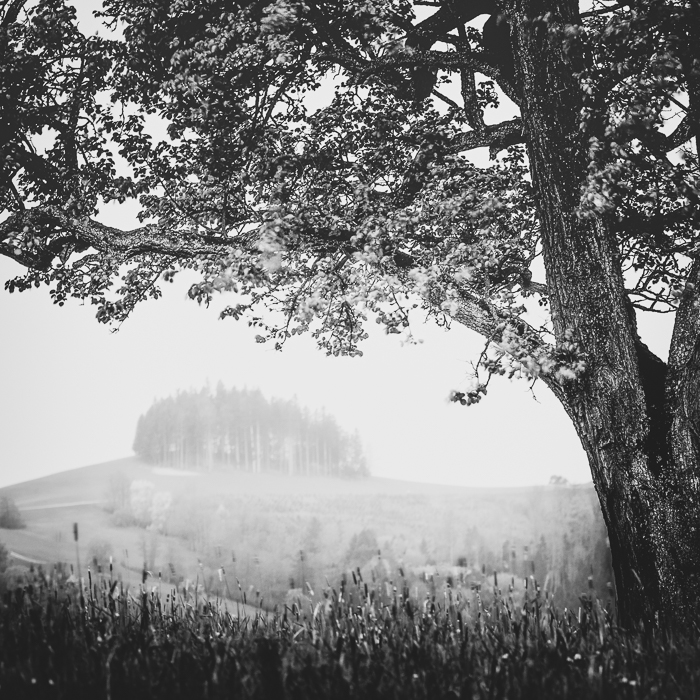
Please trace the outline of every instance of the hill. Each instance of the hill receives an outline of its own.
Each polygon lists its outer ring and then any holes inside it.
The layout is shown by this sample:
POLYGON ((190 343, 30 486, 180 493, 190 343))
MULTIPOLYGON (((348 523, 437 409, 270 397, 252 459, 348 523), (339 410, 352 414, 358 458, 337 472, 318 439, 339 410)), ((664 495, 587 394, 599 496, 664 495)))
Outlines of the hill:
POLYGON ((106 486, 115 474, 122 474, 132 479, 150 479, 160 488, 166 488, 176 492, 192 492, 216 495, 306 494, 311 495, 397 495, 418 494, 450 497, 454 496, 517 499, 528 494, 539 494, 565 488, 572 491, 593 492, 592 484, 576 485, 564 487, 537 486, 527 487, 472 487, 427 483, 371 476, 358 478, 330 478, 279 473, 254 473, 246 471, 221 472, 217 471, 206 472, 154 466, 136 457, 122 459, 78 468, 0 488, 0 496, 11 497, 22 510, 38 507, 79 502, 103 502, 108 496, 106 486))
POLYGON ((224 587, 221 569, 230 577, 230 586, 239 578, 243 590, 276 602, 282 602, 290 589, 321 585, 327 575, 331 580, 351 568, 368 567, 377 575, 391 576, 392 567, 410 571, 415 588, 429 590, 457 576, 466 586, 496 572, 521 579, 534 573, 540 582, 565 600, 576 600, 591 572, 601 585, 611 580, 604 528, 592 487, 471 488, 420 483, 372 477, 351 479, 245 472, 205 473, 151 466, 133 457, 61 473, 0 489, 0 495, 14 499, 28 526, 22 530, 0 530, 0 539, 13 553, 15 564, 77 562, 72 523, 79 523, 78 553, 82 561, 104 566, 111 553, 118 575, 136 582, 144 566, 171 582, 198 581, 217 591, 224 587))

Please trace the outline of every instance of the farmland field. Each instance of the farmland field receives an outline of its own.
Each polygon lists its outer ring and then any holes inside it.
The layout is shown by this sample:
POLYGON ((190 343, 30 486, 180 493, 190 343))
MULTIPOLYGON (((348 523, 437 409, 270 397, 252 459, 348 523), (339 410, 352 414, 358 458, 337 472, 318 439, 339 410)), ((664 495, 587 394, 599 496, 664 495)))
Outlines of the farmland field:
POLYGON ((471 489, 370 478, 352 479, 277 476, 244 472, 202 473, 156 468, 132 458, 78 469, 0 490, 18 506, 26 527, 0 530, 0 540, 10 553, 0 614, 0 697, 57 698, 295 698, 450 698, 696 698, 700 659, 693 628, 673 637, 616 627, 605 534, 592 488, 560 486, 517 489, 471 489))
POLYGON ((73 470, 1 489, 0 495, 14 500, 27 526, 19 530, 0 530, 0 540, 13 553, 15 568, 41 561, 46 566, 60 562, 104 567, 111 555, 115 574, 135 584, 144 568, 167 582, 193 581, 222 596, 225 588, 221 571, 243 591, 270 606, 284 602, 291 591, 318 588, 358 567, 367 572, 378 567, 389 580, 402 568, 415 596, 443 589, 449 579, 477 585, 496 571, 503 580, 512 578, 519 591, 525 578, 534 575, 559 605, 575 607, 591 575, 601 595, 609 595, 607 585, 611 578, 605 532, 591 486, 475 489, 375 478, 350 479, 260 474, 241 471, 201 473, 153 467, 133 458, 73 470), (73 542, 73 523, 79 524, 79 543, 73 542))

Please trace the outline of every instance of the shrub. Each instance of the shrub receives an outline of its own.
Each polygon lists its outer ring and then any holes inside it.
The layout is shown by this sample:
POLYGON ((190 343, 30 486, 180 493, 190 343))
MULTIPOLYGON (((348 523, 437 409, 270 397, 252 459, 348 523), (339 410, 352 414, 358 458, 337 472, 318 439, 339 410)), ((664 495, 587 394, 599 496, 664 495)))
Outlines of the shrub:
POLYGON ((378 554, 379 546, 375 532, 372 529, 366 528, 352 536, 349 546, 344 558, 346 566, 353 568, 364 566, 378 554))
POLYGON ((144 527, 148 526, 151 521, 151 510, 153 499, 155 492, 155 485, 151 482, 147 480, 136 480, 131 482, 130 491, 130 502, 131 510, 138 523, 144 527))
POLYGON ((10 590, 27 585, 31 580, 31 572, 29 567, 21 564, 13 564, 6 567, 2 574, 3 589, 10 590))
POLYGON ((0 543, 0 575, 5 571, 9 564, 9 552, 4 544, 0 543))
POLYGON ((150 512, 151 523, 150 527, 157 532, 165 532, 166 528, 167 519, 172 506, 172 497, 170 492, 155 492, 152 498, 150 512))
POLYGON ((20 529, 26 527, 26 525, 20 511, 14 501, 8 497, 2 497, 0 500, 0 528, 9 529, 20 529))
POLYGON ((105 495, 105 510, 110 513, 130 508, 130 482, 127 476, 122 472, 113 473, 109 478, 109 483, 105 495))
POLYGON ((139 524, 132 512, 130 507, 126 508, 118 508, 112 512, 110 520, 112 525, 116 527, 131 527, 139 524))
POLYGON ((91 564, 103 566, 109 563, 109 559, 113 552, 112 544, 108 540, 102 539, 92 539, 87 548, 88 560, 91 564))

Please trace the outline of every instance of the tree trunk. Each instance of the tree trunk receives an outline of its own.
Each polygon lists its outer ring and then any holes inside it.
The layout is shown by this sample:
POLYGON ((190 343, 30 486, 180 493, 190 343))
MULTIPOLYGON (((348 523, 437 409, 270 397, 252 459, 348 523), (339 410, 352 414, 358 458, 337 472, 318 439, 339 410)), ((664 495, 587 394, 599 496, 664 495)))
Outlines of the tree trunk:
POLYGON ((530 168, 542 229, 542 245, 554 331, 559 342, 571 334, 587 356, 587 371, 581 379, 564 387, 564 403, 586 451, 608 531, 618 594, 618 608, 624 622, 655 622, 658 613, 674 618, 692 608, 700 590, 698 447, 700 443, 700 398, 698 392, 700 353, 697 343, 700 311, 689 301, 679 310, 668 367, 641 343, 625 291, 613 222, 599 216, 582 218, 577 211, 587 172, 587 146, 579 132, 581 100, 572 59, 563 53, 561 39, 553 38, 557 25, 577 22, 577 0, 511 0, 507 4, 530 168))

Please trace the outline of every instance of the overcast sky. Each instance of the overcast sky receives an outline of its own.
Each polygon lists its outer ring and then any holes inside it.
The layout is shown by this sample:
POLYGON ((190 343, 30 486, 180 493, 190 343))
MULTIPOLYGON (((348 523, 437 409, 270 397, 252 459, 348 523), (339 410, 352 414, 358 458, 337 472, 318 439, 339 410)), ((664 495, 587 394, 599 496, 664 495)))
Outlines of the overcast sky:
MULTIPOLYGON (((466 408, 447 402, 451 389, 461 388, 483 345, 479 336, 455 324, 449 332, 415 318, 414 332, 426 342, 402 347, 397 339, 377 332, 366 342, 363 358, 328 358, 316 349, 311 337, 293 338, 281 353, 254 341, 254 334, 242 323, 218 320, 216 310, 202 309, 186 298, 187 278, 167 288, 164 299, 144 303, 115 334, 95 320, 94 308, 74 302, 62 308, 52 305, 46 288, 11 295, 0 290, 0 486, 63 470, 129 456, 137 420, 153 401, 181 390, 223 383, 227 386, 259 388, 269 397, 297 397, 300 403, 311 408, 326 407, 346 429, 359 429, 374 475, 425 481, 483 486, 543 484, 555 473, 577 483, 591 480, 585 456, 566 414, 542 384, 535 385, 536 401, 524 381, 493 380, 488 397, 478 406, 466 408)), ((665 357, 669 318, 649 324, 642 320, 648 344, 665 357)), ((113 208, 101 214, 111 225, 129 227, 133 222, 133 210, 113 208)), ((0 283, 22 272, 20 266, 0 257, 0 283)), ((95 3, 78 4, 82 15, 95 3)))
MULTIPOLYGON (((297 397, 302 405, 330 410, 345 428, 360 430, 374 475, 457 484, 506 485, 545 483, 555 473, 577 482, 590 480, 583 452, 565 414, 542 384, 535 387, 537 402, 524 382, 494 381, 488 396, 479 406, 465 408, 446 401, 451 389, 461 387, 482 346, 478 336, 456 325, 449 332, 431 325, 417 325, 415 332, 426 340, 422 345, 402 347, 396 338, 377 333, 368 340, 363 358, 328 358, 316 349, 310 337, 293 338, 281 353, 256 343, 246 324, 218 320, 215 310, 207 310, 186 299, 186 283, 169 287, 163 300, 144 303, 115 334, 94 319, 94 309, 74 302, 62 308, 52 305, 46 288, 19 294, 0 293, 0 320, 3 340, 0 346, 0 486, 58 471, 130 455, 137 418, 156 398, 222 381, 229 387, 259 387, 268 396, 297 397)), ((2 282, 22 269, 4 258, 0 263, 2 282)))

